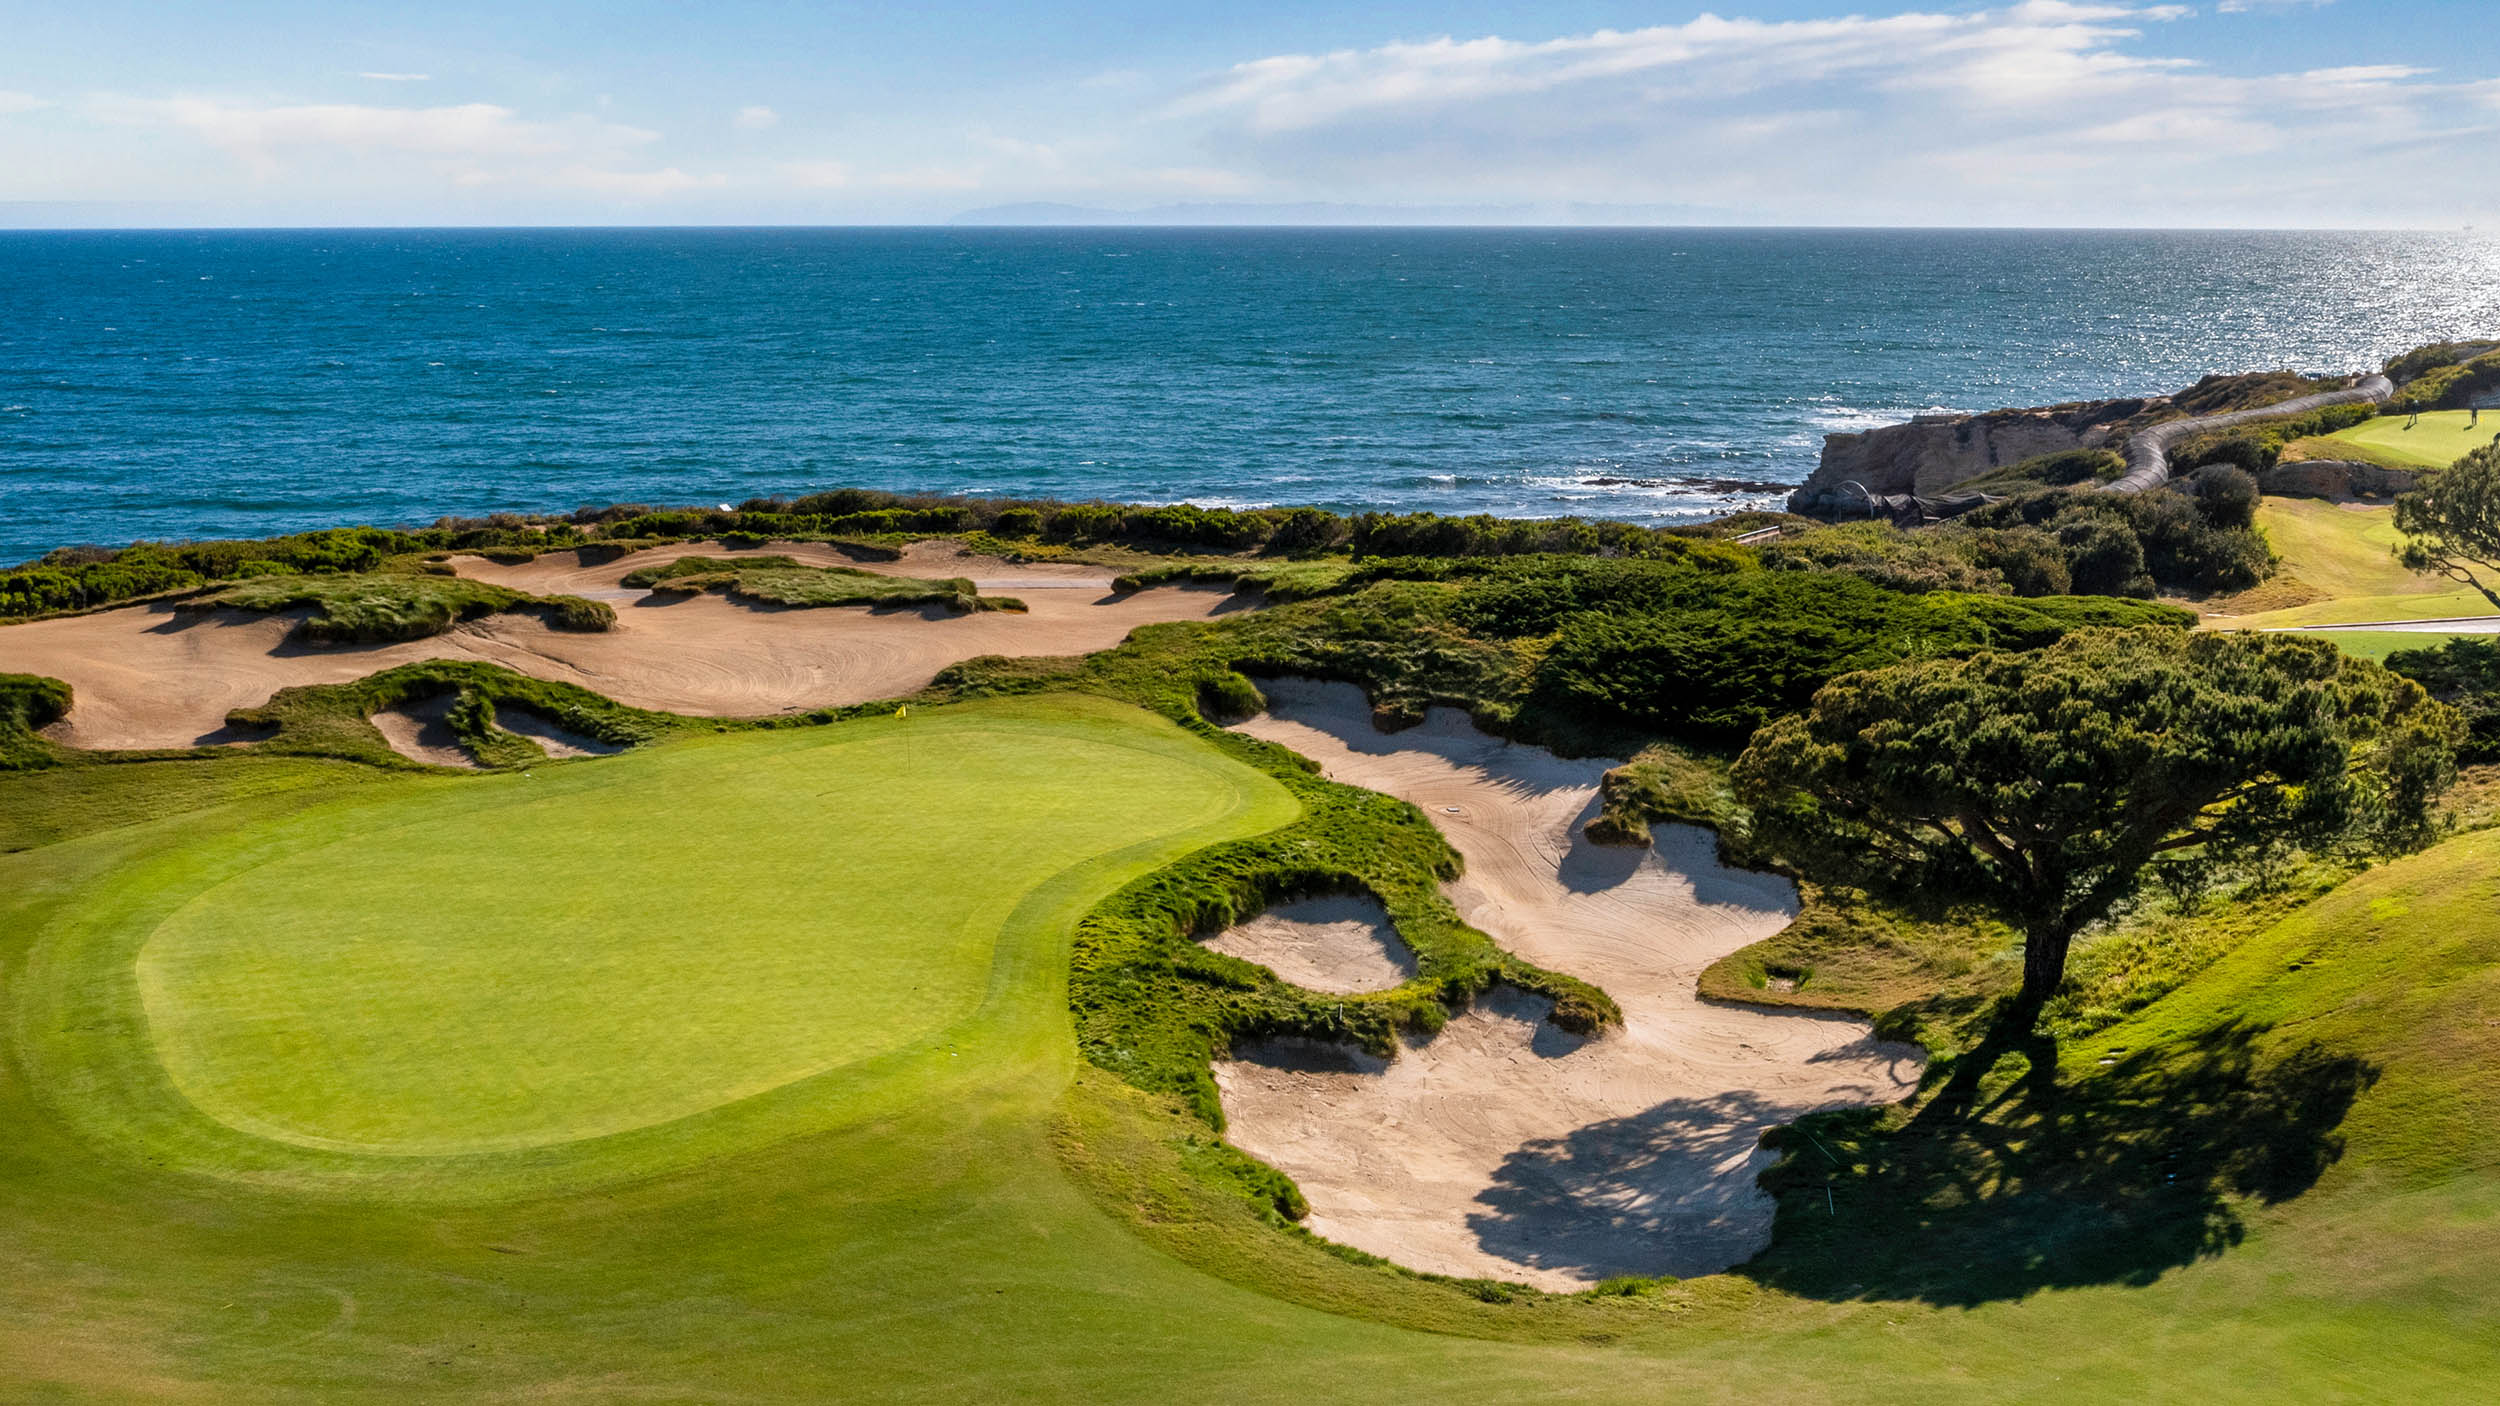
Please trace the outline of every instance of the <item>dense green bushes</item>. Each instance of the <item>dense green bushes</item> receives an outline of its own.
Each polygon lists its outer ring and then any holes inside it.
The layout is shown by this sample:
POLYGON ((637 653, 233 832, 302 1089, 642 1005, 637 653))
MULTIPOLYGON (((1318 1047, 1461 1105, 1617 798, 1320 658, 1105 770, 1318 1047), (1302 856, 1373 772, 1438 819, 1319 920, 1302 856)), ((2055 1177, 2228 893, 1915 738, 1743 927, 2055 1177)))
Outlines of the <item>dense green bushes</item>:
POLYGON ((2185 612, 2121 601, 2089 598, 2026 601, 1943 592, 1905 597, 1844 576, 1763 573, 1730 581, 1715 600, 1652 613, 1585 612, 1565 622, 1534 672, 1531 701, 1536 707, 1648 733, 1733 747, 1767 721, 1803 706, 1821 685, 1844 673, 1915 657, 2043 646, 2075 628, 2107 624, 2193 624, 2185 612))
POLYGON ((2458 761, 2468 764, 2500 763, 2500 640, 2481 638, 2452 638, 2435 647, 2395 651, 2384 660, 2387 668, 2420 684, 2431 696, 2455 708, 2465 723, 2465 736, 2458 748, 2458 761))
POLYGON ((2272 554, 2251 526, 2256 499, 2252 486, 2218 473, 2179 487, 2141 494, 2121 494, 2084 490, 2046 490, 2016 495, 1977 509, 1938 532, 1943 535, 1973 529, 2044 529, 2056 538, 2074 593, 2147 596, 2162 588, 2197 594, 2237 592, 2257 585, 2273 572, 2272 554))

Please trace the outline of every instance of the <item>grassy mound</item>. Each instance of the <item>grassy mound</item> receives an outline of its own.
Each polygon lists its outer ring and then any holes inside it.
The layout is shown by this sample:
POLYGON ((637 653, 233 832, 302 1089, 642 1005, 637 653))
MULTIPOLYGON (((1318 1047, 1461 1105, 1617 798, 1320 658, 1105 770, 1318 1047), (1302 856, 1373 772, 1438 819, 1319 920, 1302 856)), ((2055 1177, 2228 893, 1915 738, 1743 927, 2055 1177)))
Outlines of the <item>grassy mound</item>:
POLYGON ((186 604, 187 609, 233 608, 267 613, 303 608, 311 611, 293 630, 294 637, 308 643, 366 643, 414 640, 444 633, 460 622, 498 613, 533 613, 558 630, 603 631, 614 626, 614 611, 605 604, 571 596, 540 597, 464 578, 425 574, 367 573, 346 575, 263 576, 186 604))
POLYGON ((938 580, 888 575, 849 568, 808 566, 786 556, 770 555, 732 559, 690 556, 634 570, 621 578, 624 586, 661 592, 691 594, 714 590, 753 603, 803 608, 851 606, 894 607, 936 605, 959 611, 1025 609, 1014 598, 981 596, 975 583, 963 577, 938 580))

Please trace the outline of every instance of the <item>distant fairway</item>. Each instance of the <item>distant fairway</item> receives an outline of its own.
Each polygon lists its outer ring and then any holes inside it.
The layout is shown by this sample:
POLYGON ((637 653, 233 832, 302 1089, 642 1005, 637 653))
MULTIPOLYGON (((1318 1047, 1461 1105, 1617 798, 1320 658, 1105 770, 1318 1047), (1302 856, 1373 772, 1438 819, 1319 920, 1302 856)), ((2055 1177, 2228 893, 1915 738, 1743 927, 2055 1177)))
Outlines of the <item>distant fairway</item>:
POLYGON ((2483 413, 2478 428, 2468 429, 2471 413, 2459 410, 2424 413, 2410 429, 2403 414, 2380 416, 2331 434, 2328 439, 2360 446, 2370 457, 2392 463, 2444 468, 2470 451, 2491 444, 2500 433, 2500 411, 2483 413))
POLYGON ((664 755, 375 801, 273 833, 278 855, 188 901, 146 940, 137 967, 153 1044, 182 1093, 229 1126, 309 1145, 400 1153, 468 1152, 593 1137, 675 1119, 929 1038, 978 1007, 1001 926, 1033 886, 1080 861, 1220 820, 1246 804, 1242 779, 1141 726, 989 709, 671 750, 664 755))

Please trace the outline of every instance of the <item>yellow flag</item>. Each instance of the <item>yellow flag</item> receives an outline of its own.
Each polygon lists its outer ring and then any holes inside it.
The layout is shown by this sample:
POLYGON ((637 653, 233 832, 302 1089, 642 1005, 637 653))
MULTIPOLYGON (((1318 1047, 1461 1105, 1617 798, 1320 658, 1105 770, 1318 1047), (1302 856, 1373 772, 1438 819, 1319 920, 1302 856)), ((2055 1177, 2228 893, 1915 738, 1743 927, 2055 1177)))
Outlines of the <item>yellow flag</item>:
POLYGON ((897 711, 894 715, 895 718, 900 719, 906 716, 907 710, 907 706, 898 705, 897 711))

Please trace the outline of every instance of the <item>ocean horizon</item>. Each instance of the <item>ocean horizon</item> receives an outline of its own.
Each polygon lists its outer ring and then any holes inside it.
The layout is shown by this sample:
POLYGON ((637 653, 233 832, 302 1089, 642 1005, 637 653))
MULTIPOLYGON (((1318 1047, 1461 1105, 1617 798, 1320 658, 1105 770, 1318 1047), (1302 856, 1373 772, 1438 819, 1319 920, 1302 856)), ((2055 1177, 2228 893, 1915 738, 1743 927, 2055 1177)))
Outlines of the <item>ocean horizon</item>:
POLYGON ((2500 333, 2500 239, 2473 233, 1553 227, 1052 226, 0 231, 0 562, 74 543, 258 535, 349 521, 391 523, 624 502, 707 503, 846 485, 912 492, 1682 521, 1775 501, 1814 467, 1824 437, 1936 412, 2168 392, 2215 371, 2359 371, 2422 341, 2500 333))

